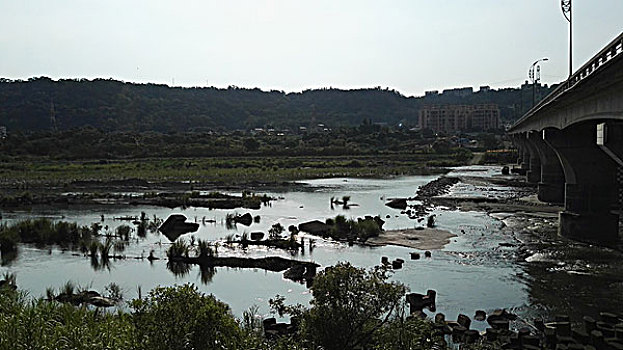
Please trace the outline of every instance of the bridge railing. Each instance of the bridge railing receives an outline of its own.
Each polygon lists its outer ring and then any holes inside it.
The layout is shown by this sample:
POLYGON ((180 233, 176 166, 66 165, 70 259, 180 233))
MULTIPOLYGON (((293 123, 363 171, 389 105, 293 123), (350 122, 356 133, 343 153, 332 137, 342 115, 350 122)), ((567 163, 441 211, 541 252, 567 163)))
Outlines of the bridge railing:
POLYGON ((511 129, 522 122, 543 106, 549 103, 574 86, 581 81, 588 77, 605 64, 623 53, 623 32, 618 37, 613 40, 591 59, 566 80, 559 85, 556 89, 549 94, 537 104, 530 109, 525 115, 514 123, 511 129))

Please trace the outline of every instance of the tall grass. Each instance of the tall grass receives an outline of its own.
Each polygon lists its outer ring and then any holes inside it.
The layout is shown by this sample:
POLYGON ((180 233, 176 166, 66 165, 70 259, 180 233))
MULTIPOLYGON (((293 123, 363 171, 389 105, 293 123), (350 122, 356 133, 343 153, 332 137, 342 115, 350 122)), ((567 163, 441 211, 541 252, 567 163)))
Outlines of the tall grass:
POLYGON ((80 226, 76 223, 65 222, 63 221, 55 222, 46 218, 38 218, 23 220, 11 225, 3 224, 0 228, 0 245, 2 250, 8 250, 16 248, 17 243, 32 243, 40 246, 51 245, 55 244, 64 247, 78 248, 80 245, 85 246, 83 242, 90 242, 98 233, 97 227, 80 226))

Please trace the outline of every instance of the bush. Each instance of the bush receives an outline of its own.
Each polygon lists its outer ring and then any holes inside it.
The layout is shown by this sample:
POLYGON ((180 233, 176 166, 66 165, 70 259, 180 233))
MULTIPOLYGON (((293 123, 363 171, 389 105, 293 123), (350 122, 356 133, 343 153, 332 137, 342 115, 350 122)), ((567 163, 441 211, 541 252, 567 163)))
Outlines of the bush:
POLYGON ((304 337, 316 346, 320 346, 328 350, 339 349, 368 348, 376 334, 381 330, 382 326, 397 310, 406 289, 403 285, 397 282, 388 282, 389 275, 386 270, 379 268, 368 270, 355 267, 347 263, 339 263, 338 265, 328 268, 317 276, 314 282, 312 306, 304 315, 304 337))
POLYGON ((156 350, 163 349, 233 349, 239 347, 242 341, 242 333, 236 320, 232 315, 228 306, 211 295, 206 295, 198 292, 195 285, 187 285, 171 287, 160 287, 153 289, 145 299, 138 299, 131 302, 138 340, 145 349, 156 350))

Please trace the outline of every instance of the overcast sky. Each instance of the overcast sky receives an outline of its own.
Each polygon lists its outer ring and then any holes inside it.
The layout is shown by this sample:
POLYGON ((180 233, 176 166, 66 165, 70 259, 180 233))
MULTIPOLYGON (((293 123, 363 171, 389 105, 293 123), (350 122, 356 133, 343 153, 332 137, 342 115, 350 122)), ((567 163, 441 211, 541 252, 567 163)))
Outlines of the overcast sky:
MULTIPOLYGON (((422 95, 426 90, 485 85, 494 87, 517 86, 526 80, 529 67, 537 58, 548 57, 549 61, 542 64, 542 82, 547 83, 559 82, 568 76, 568 25, 561 12, 559 0, 308 0, 224 0, 220 1, 108 0, 0 0, 0 77, 15 79, 43 76, 54 78, 112 78, 127 81, 163 83, 181 86, 235 86, 294 91, 322 87, 354 88, 379 86, 393 88, 407 95, 422 95)), ((573 0, 574 67, 578 68, 623 30, 623 0, 573 0)))

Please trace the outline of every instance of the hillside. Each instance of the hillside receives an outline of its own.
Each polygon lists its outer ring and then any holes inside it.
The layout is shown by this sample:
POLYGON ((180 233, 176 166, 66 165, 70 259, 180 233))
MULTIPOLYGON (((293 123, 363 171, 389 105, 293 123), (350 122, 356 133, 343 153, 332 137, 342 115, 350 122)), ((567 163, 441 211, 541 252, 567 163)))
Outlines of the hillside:
MULTIPOLYGON (((106 131, 145 131, 170 132, 248 129, 267 126, 296 129, 300 126, 307 126, 313 121, 333 127, 360 125, 363 120, 392 124, 416 125, 419 108, 426 104, 461 104, 494 103, 500 106, 503 120, 513 119, 518 113, 512 107, 520 107, 520 90, 513 88, 476 93, 463 97, 445 95, 421 97, 406 97, 394 90, 376 88, 352 90, 327 89, 307 90, 300 93, 289 93, 232 87, 221 89, 212 87, 200 88, 169 87, 165 85, 127 83, 110 79, 80 80, 54 80, 42 77, 25 81, 0 79, 0 126, 6 126, 8 131, 64 130, 90 126, 106 131)), ((524 92, 524 109, 527 109, 530 96, 524 92)))

